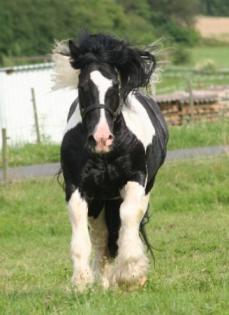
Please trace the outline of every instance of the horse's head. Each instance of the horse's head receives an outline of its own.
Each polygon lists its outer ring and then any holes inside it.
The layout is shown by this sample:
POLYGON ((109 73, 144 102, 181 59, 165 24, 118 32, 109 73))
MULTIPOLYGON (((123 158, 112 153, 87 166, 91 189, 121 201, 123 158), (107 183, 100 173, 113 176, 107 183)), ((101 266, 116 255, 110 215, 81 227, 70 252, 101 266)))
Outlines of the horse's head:
POLYGON ((91 149, 98 153, 103 153, 108 152, 111 150, 114 137, 113 129, 114 127, 114 123, 120 111, 120 103, 119 86, 118 73, 112 66, 105 64, 91 63, 81 69, 79 77, 78 86, 79 103, 83 124, 87 133, 88 145, 91 149))
MULTIPOLYGON (((114 128, 116 120, 119 116, 122 104, 124 104, 129 93, 148 84, 156 63, 153 55, 146 51, 131 47, 126 42, 115 39, 110 36, 98 34, 96 35, 85 34, 78 40, 69 40, 68 47, 63 53, 65 56, 70 57, 70 63, 72 67, 78 75, 77 85, 79 96, 79 103, 83 124, 87 133, 88 144, 91 149, 99 153, 105 153, 110 151, 114 142, 114 128)), ((61 80, 64 72, 59 72, 57 78, 61 80)), ((74 77, 72 71, 68 81, 71 81, 74 77)), ((62 86, 68 85, 63 82, 62 86)))

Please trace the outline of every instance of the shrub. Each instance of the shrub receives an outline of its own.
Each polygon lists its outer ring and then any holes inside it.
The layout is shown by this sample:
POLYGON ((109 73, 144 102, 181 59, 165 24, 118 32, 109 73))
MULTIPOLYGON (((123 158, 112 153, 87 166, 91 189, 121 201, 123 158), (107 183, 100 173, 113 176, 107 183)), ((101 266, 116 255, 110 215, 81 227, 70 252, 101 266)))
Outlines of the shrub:
POLYGON ((215 72, 216 70, 216 64, 214 60, 210 59, 205 59, 205 60, 201 62, 196 64, 195 66, 195 70, 199 72, 210 73, 215 72))
POLYGON ((178 43, 186 45, 193 46, 198 42, 200 37, 198 32, 190 27, 182 26, 172 21, 170 21, 166 23, 165 28, 171 37, 178 43))
POLYGON ((176 65, 178 65, 190 63, 191 59, 191 54, 190 50, 182 46, 179 46, 174 49, 174 50, 172 58, 172 62, 176 65))

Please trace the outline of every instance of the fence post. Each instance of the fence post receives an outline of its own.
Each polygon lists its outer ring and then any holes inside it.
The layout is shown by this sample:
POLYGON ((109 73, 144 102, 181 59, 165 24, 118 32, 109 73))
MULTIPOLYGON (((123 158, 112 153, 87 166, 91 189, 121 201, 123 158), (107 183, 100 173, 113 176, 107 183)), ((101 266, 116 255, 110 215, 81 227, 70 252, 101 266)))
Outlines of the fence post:
POLYGON ((2 128, 2 157, 3 173, 3 182, 6 183, 8 179, 8 157, 7 140, 7 132, 6 128, 2 128))
POLYGON ((34 88, 31 88, 32 101, 34 116, 35 128, 36 132, 37 144, 40 144, 41 142, 40 132, 39 125, 38 115, 36 103, 35 90, 34 88))
POLYGON ((191 79, 188 79, 188 88, 189 98, 190 114, 190 121, 193 121, 194 115, 194 105, 193 94, 192 83, 191 79))

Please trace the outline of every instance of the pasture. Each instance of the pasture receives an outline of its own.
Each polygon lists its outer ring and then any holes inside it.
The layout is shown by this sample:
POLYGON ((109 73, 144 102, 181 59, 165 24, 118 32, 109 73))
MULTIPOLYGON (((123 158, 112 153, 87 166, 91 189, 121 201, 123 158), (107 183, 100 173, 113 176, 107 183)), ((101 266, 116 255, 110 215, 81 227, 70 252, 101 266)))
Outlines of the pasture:
POLYGON ((207 59, 210 59, 214 61, 217 68, 229 68, 228 51, 228 45, 208 46, 203 45, 201 46, 197 46, 191 49, 192 58, 191 63, 192 66, 194 66, 198 63, 200 63, 207 59))
MULTIPOLYGON (((191 79, 193 88, 198 89, 202 89, 214 85, 229 85, 229 77, 228 72, 223 74, 216 72, 219 71, 223 71, 228 70, 229 66, 228 51, 228 45, 224 44, 212 45, 208 45, 202 44, 191 48, 186 48, 190 55, 190 60, 186 64, 182 63, 181 67, 173 66, 171 64, 171 57, 168 58, 168 68, 165 68, 160 77, 159 81, 156 86, 156 90, 158 94, 168 93, 177 90, 183 90, 188 88, 188 83, 187 81, 191 79), (214 69, 213 69, 212 73, 207 73, 207 75, 203 73, 198 73, 192 74, 189 70, 197 69, 204 65, 208 60, 212 60, 214 69)), ((173 54, 172 48, 170 54, 173 54)))
POLYGON ((21 182, 0 186, 0 314, 15 315, 65 314, 92 315, 161 314, 159 315, 182 314, 228 314, 229 304, 229 268, 228 264, 229 238, 228 228, 229 222, 229 202, 228 177, 229 159, 225 155, 217 158, 168 163, 160 170, 151 198, 151 220, 147 227, 150 239, 155 249, 156 262, 154 268, 152 260, 149 281, 145 287, 139 291, 129 292, 118 290, 103 291, 100 287, 94 287, 83 294, 75 293, 70 286, 71 264, 69 256, 70 226, 64 200, 64 195, 54 178, 21 182))

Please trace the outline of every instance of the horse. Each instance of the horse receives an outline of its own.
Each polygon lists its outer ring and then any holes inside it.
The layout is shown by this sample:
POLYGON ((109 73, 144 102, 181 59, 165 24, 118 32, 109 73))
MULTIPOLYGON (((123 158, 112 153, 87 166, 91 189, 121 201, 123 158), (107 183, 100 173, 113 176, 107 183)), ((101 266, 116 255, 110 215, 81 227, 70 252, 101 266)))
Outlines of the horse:
POLYGON ((85 33, 79 37, 58 43, 53 52, 53 58, 55 66, 55 79, 56 88, 70 87, 78 90, 78 95, 70 108, 60 151, 61 165, 64 181, 66 199, 72 231, 71 252, 73 267, 72 283, 81 291, 96 281, 100 282, 105 288, 121 286, 134 287, 141 287, 146 283, 149 266, 149 259, 146 252, 146 248, 149 244, 143 230, 144 221, 148 214, 150 192, 154 184, 156 175, 166 156, 166 147, 168 139, 168 131, 167 126, 158 106, 152 98, 143 94, 140 90, 148 85, 156 66, 156 59, 152 52, 132 46, 127 42, 108 35, 85 33))

